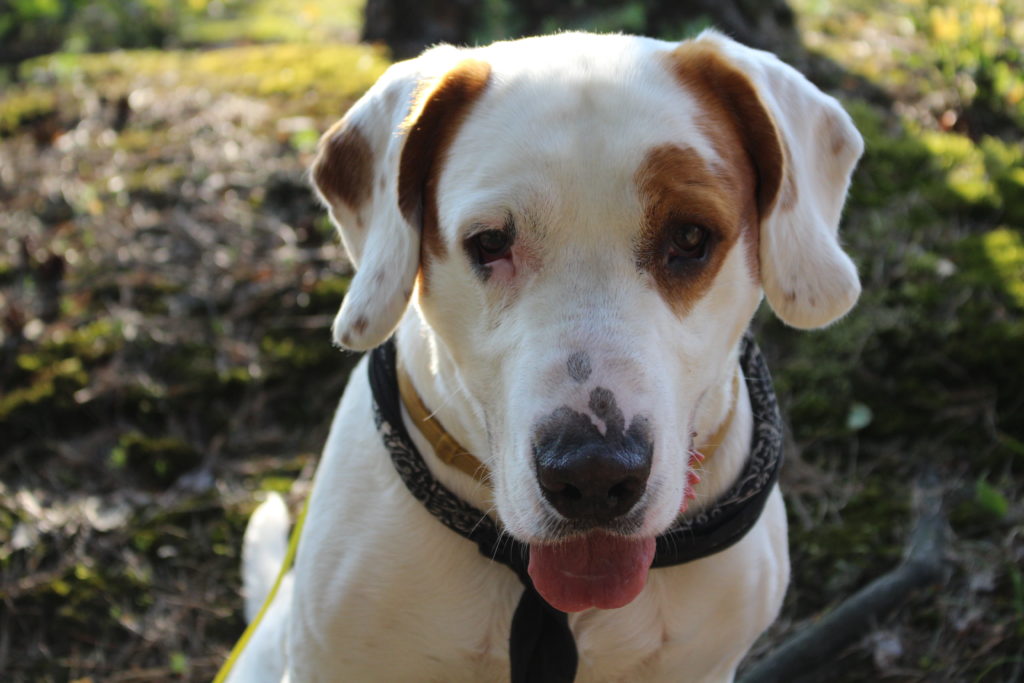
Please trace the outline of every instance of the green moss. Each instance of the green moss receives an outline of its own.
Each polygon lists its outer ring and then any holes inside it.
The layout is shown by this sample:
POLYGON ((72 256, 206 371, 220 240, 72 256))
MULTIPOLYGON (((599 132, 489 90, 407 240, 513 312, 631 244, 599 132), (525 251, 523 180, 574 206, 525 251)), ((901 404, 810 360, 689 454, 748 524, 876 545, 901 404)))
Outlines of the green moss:
POLYGON ((129 127, 119 133, 114 142, 114 148, 130 153, 143 153, 166 146, 170 143, 166 135, 166 131, 140 127, 129 127))
POLYGON ((58 356, 72 356, 87 362, 94 362, 108 357, 125 345, 121 323, 113 318, 102 318, 74 329, 67 333, 56 333, 45 340, 41 347, 42 352, 58 356))
POLYGON ((946 181, 949 188, 958 195, 960 199, 969 204, 975 204, 985 202, 992 203, 997 189, 986 171, 984 154, 967 138, 960 135, 928 131, 920 133, 920 139, 931 156, 946 174, 946 181))
POLYGON ((260 479, 259 487, 261 491, 272 491, 282 493, 287 493, 291 488, 294 481, 294 477, 288 476, 267 476, 260 479))
MULTIPOLYGON (((91 55, 58 54, 29 61, 21 68, 26 77, 38 82, 55 79, 63 83, 81 81, 111 96, 121 95, 141 83, 159 82, 164 89, 169 82, 184 86, 272 99, 286 105, 299 96, 312 95, 303 105, 312 105, 316 112, 337 114, 350 102, 368 89, 389 64, 381 50, 363 45, 290 43, 275 45, 231 47, 200 51, 137 50, 91 55)), ((140 144, 139 139, 132 139, 129 144, 140 144)))
MULTIPOLYGON (((32 413, 44 412, 58 408, 67 408, 72 401, 71 394, 85 386, 89 376, 83 368, 81 360, 74 358, 66 358, 52 365, 41 367, 33 375, 26 386, 18 387, 5 392, 0 398, 0 422, 18 423, 31 420, 32 413)), ((33 363, 22 356, 18 361, 33 363)))
POLYGON ((351 284, 351 276, 325 277, 315 282, 309 292, 309 300, 307 307, 311 312, 331 312, 337 309, 340 305, 351 284))
POLYGON ((1024 19, 1017 0, 990 0, 984 4, 967 0, 928 1, 838 2, 831 0, 794 0, 793 5, 809 37, 808 42, 849 70, 886 89, 904 103, 928 102, 953 107, 968 125, 980 131, 1009 130, 1024 123, 1024 54, 1019 47, 1024 39, 1024 19))
POLYGON ((72 329, 59 325, 51 327, 34 346, 24 345, 14 359, 14 370, 5 377, 5 391, 0 396, 0 435, 16 438, 31 433, 46 433, 58 430, 66 434, 80 427, 93 425, 91 418, 82 411, 75 394, 89 385, 91 373, 125 345, 120 323, 110 318, 99 319, 72 329))
POLYGON ((53 89, 33 86, 27 87, 22 86, 10 89, 0 95, 0 138, 11 135, 23 125, 57 111, 57 94, 53 89))
POLYGON ((188 177, 189 168, 179 161, 162 163, 156 162, 146 164, 144 168, 124 175, 125 188, 134 198, 159 207, 166 207, 171 206, 179 200, 178 190, 180 183, 188 177))
POLYGON ((114 467, 131 472, 150 485, 164 487, 172 483, 183 474, 197 467, 201 462, 202 456, 188 444, 176 438, 167 436, 148 437, 134 430, 121 436, 109 457, 110 464, 114 467))
POLYGON ((13 281, 17 272, 12 263, 2 256, 0 256, 0 285, 6 285, 13 281))
POLYGON ((796 516, 790 519, 790 544, 795 583, 806 586, 814 585, 822 588, 812 594, 801 592, 802 610, 809 613, 826 607, 827 596, 847 595, 898 563, 903 550, 903 541, 910 514, 909 501, 903 490, 903 482, 872 479, 843 506, 820 523, 807 528, 796 516))
POLYGON ((190 67, 198 73, 228 79, 235 88, 260 96, 300 94, 315 89, 326 89, 337 96, 356 97, 369 88, 381 74, 387 65, 380 52, 363 46, 345 45, 328 45, 320 46, 291 44, 264 48, 233 48, 196 54, 190 67))
POLYGON ((949 516, 950 522, 957 534, 967 537, 978 537, 990 532, 992 528, 1002 525, 1006 521, 1010 503, 1005 493, 1014 483, 1007 481, 997 481, 993 484, 984 476, 979 478, 971 485, 965 486, 952 497, 949 516))
POLYGON ((814 445, 809 458, 850 451, 848 416, 858 404, 870 411, 873 420, 856 433, 861 440, 900 439, 943 444, 929 459, 953 461, 967 447, 977 464, 1013 457, 1010 445, 1022 440, 1024 427, 1007 413, 1020 398, 1019 377, 1024 376, 1024 362, 1019 351, 1024 338, 1020 299, 1022 272, 1018 216, 1024 152, 1018 146, 991 136, 976 141, 958 134, 929 131, 864 102, 846 103, 866 141, 866 154, 855 175, 841 235, 859 265, 866 288, 856 309, 838 325, 812 334, 796 335, 766 317, 760 320, 766 343, 782 350, 772 363, 778 389, 798 443, 814 445), (995 437, 985 421, 993 413, 1006 437, 995 437))
POLYGON ((196 42, 222 44, 229 42, 266 42, 293 41, 328 42, 353 35, 360 25, 363 0, 255 0, 247 2, 233 2, 223 3, 215 16, 197 17, 183 26, 183 38, 190 43, 196 42))
POLYGON ((325 334, 321 343, 305 343, 290 336, 280 337, 276 335, 266 335, 261 342, 261 350, 273 361, 293 369, 308 369, 323 362, 327 354, 335 354, 330 344, 328 338, 325 334))
POLYGON ((993 272, 998 278, 1004 290, 1016 303, 1018 307, 1024 308, 1024 242, 1021 231, 1001 228, 987 233, 981 238, 985 254, 991 263, 993 272))

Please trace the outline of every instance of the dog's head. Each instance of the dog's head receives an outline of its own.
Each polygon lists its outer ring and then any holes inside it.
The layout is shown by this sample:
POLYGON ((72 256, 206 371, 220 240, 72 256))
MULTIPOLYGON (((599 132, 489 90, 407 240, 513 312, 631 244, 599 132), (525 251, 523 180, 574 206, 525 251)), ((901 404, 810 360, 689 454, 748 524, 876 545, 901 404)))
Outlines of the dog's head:
MULTIPOLYGON (((569 538, 600 538, 604 554, 649 563, 650 540, 674 522, 684 498, 693 433, 705 429, 702 399, 732 379, 738 343, 763 295, 781 320, 800 328, 820 327, 847 313, 860 293, 856 268, 837 242, 837 225, 853 167, 862 152, 862 140, 838 103, 774 57, 710 32, 681 45, 634 37, 565 34, 463 50, 442 46, 392 68, 324 138, 312 175, 358 270, 333 328, 339 344, 368 350, 388 338, 413 297, 441 352, 450 357, 487 431, 490 451, 476 454, 492 471, 497 511, 510 533, 539 547, 569 538)), ((611 588, 612 599, 590 603, 613 607, 630 590, 611 588)), ((582 607, 569 598, 560 602, 564 609, 582 607)))

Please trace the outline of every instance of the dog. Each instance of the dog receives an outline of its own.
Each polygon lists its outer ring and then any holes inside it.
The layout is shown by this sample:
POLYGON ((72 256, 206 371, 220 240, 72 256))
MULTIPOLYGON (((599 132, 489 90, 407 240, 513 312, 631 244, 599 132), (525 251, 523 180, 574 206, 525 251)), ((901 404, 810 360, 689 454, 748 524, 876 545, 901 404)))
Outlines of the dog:
MULTIPOLYGON (((543 599, 565 613, 578 651, 577 681, 730 681, 751 644, 777 617, 790 577, 784 500, 774 482, 761 515, 739 542, 704 559, 649 571, 655 538, 678 521, 714 503, 737 479, 750 452, 754 414, 738 363, 740 342, 762 298, 787 325, 807 330, 828 325, 848 312, 861 293, 857 270, 836 237, 842 208, 863 141, 843 107, 777 58, 708 30, 681 44, 631 36, 565 33, 470 48, 439 46, 391 67, 323 138, 311 173, 317 192, 337 226, 356 271, 333 327, 334 340, 348 350, 369 350, 393 336, 398 362, 434 422, 477 461, 476 472, 444 463, 406 405, 405 425, 436 481, 498 523, 504 535, 529 546, 532 582, 543 599)), ((517 575, 444 526, 403 485, 378 432, 364 357, 344 393, 316 474, 294 564, 230 673, 237 681, 509 681, 510 622, 524 588, 517 575)), ((250 619, 263 602, 284 555, 288 515, 279 497, 257 509, 246 533, 243 575, 250 619)))

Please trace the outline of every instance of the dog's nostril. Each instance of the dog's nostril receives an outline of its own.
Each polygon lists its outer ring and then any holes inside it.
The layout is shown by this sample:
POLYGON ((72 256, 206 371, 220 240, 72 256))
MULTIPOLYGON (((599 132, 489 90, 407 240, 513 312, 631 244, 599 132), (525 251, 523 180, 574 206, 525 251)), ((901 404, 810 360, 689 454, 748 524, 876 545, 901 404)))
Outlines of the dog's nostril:
POLYGON ((629 480, 631 481, 622 482, 613 486, 608 492, 609 498, 617 502, 617 501, 630 498, 638 488, 638 483, 634 480, 629 480))
POLYGON ((552 474, 551 470, 545 469, 539 472, 539 481, 542 489, 546 496, 558 496, 563 497, 569 500, 578 500, 582 498, 583 494, 580 489, 570 484, 560 480, 556 477, 550 476, 552 474))

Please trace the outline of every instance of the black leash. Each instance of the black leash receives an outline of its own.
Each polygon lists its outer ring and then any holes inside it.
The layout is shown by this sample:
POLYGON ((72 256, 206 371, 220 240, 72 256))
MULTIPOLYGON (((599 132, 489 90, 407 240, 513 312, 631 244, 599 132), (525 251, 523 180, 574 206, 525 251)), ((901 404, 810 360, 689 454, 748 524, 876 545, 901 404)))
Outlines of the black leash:
MULTIPOLYGON (((434 478, 410 437, 401 415, 401 402, 397 381, 396 354, 393 339, 371 351, 369 379, 374 399, 375 421, 393 463, 410 492, 443 524, 476 544, 481 555, 511 567, 525 587, 512 619, 509 648, 512 683, 572 683, 579 659, 567 614, 553 608, 537 593, 527 571, 529 546, 501 533, 493 519, 457 497, 434 478)), ((749 334, 743 338, 740 361, 749 392, 754 420, 751 451, 746 464, 734 486, 712 505, 694 517, 678 523, 656 539, 656 552, 652 568, 682 564, 722 551, 739 541, 757 522, 778 475, 782 460, 782 425, 769 371, 755 342, 749 334)))

